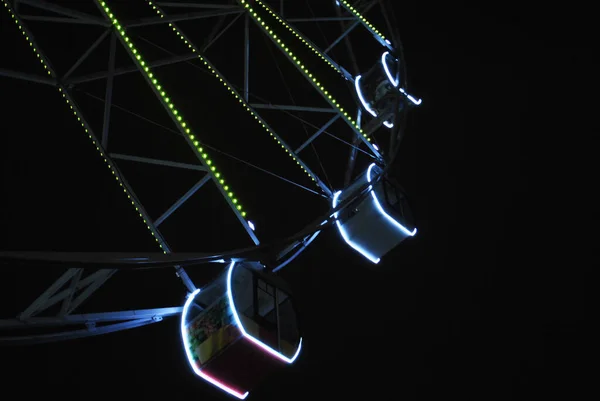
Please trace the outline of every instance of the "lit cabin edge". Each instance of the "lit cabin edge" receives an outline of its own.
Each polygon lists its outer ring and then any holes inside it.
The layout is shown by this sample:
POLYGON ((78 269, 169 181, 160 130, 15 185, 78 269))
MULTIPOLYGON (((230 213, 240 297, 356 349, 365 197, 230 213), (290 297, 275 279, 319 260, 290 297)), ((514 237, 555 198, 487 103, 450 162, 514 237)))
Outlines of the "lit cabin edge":
MULTIPOLYGON (((348 207, 335 213, 336 223, 339 232, 344 241, 352 248, 374 264, 378 264, 382 257, 406 239, 415 235, 417 231, 408 220, 410 213, 407 204, 403 205, 404 196, 395 185, 384 178, 374 183, 369 189, 369 194, 361 199, 359 203, 348 207)), ((343 200, 355 194, 357 190, 369 183, 373 182, 382 171, 376 164, 371 164, 368 169, 344 190, 335 193, 332 200, 333 209, 343 200)))
POLYGON ((417 99, 408 93, 401 85, 402 78, 400 60, 394 56, 389 51, 385 51, 377 62, 366 73, 357 75, 354 79, 355 90, 362 107, 371 116, 363 127, 363 132, 368 135, 372 134, 382 125, 391 129, 394 125, 395 114, 404 110, 406 105, 417 106, 422 103, 422 99, 417 99), (402 100, 397 102, 397 95, 401 93, 401 98, 405 98, 408 102, 402 100))
POLYGON ((395 112, 400 111, 403 107, 402 102, 394 107, 394 99, 396 95, 400 81, 400 77, 395 77, 397 68, 398 60, 392 57, 387 50, 382 55, 377 63, 372 66, 370 70, 363 74, 357 75, 354 79, 355 90, 359 100, 363 107, 374 119, 365 125, 364 129, 368 132, 372 132, 378 128, 381 124, 388 128, 392 128, 395 112), (391 67, 388 59, 392 58, 394 62, 391 67))
POLYGON ((196 375, 227 393, 240 399, 246 398, 250 390, 262 381, 272 371, 294 362, 300 353, 302 344, 292 298, 283 281, 275 276, 265 274, 260 271, 261 264, 250 262, 236 263, 232 262, 218 278, 201 290, 196 290, 188 296, 183 308, 181 322, 181 334, 187 359, 196 375))

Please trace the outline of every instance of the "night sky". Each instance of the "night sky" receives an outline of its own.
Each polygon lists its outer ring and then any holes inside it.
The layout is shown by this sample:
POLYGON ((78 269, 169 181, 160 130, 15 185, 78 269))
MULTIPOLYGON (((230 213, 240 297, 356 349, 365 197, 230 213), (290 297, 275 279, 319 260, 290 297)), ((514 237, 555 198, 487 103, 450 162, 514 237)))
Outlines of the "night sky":
MULTIPOLYGON (((590 82, 585 77, 594 70, 591 13, 579 7, 549 9, 547 4, 522 8, 517 1, 500 3, 462 2, 393 2, 407 62, 410 92, 423 99, 423 105, 409 114, 405 139, 392 173, 408 192, 419 233, 388 254, 377 269, 345 247, 336 231, 330 230, 281 274, 294 288, 301 317, 305 348, 295 365, 279 372, 250 393, 250 400, 360 399, 457 400, 526 400, 581 396, 591 376, 585 365, 587 348, 582 340, 584 315, 584 262, 570 250, 575 210, 565 205, 579 182, 564 166, 583 137, 593 132, 582 120, 591 109, 582 96, 590 82)), ((158 248, 56 90, 48 86, 0 77, 1 250, 158 252, 158 248)), ((83 340, 30 347, 0 348, 3 389, 20 397, 70 398, 228 399, 194 375, 185 361, 176 318, 148 327, 83 340)), ((285 176, 295 177, 294 164, 278 153, 246 115, 206 73, 189 66, 179 75, 167 66, 164 81, 192 125, 207 133, 210 145, 285 176)), ((328 209, 326 201, 217 154, 214 158, 236 190, 262 238, 273 239, 290 234, 328 209)), ((214 189, 204 187, 164 230, 176 251, 222 250, 250 244, 214 189)), ((120 272, 81 308, 85 312, 181 306, 186 292, 172 271, 120 272)), ((155 217, 202 176, 151 168, 137 171, 125 163, 122 169, 140 183, 140 196, 155 217)), ((1 317, 14 317, 62 272, 3 268, 0 290, 1 317)), ((124 151, 167 152, 172 140, 154 125, 114 110, 110 143, 124 151)), ((29 25, 55 65, 69 67, 101 31, 78 31, 38 22, 29 25)), ((0 68, 43 73, 4 9, 0 10, 0 68)), ((115 80, 115 103, 163 122, 157 103, 138 75, 132 73, 115 80)), ((272 100, 284 91, 264 40, 259 38, 253 56, 251 89, 272 100)), ((239 85, 242 56, 241 24, 207 53, 239 85)), ((103 106, 89 95, 104 96, 103 82, 81 87, 77 96, 86 105, 92 124, 101 123, 103 106)), ((345 167, 348 149, 324 138, 322 159, 334 172, 345 167)), ((301 128, 283 117, 272 117, 273 125, 291 137, 301 128)), ((89 72, 106 70, 106 52, 80 68, 89 72)), ((211 28, 181 24, 200 41, 211 28)), ((201 269, 189 273, 199 286, 207 277, 201 269)), ((314 100, 297 85, 299 105, 314 100)), ((129 3, 119 2, 123 15, 137 12, 129 3)), ((316 15, 332 8, 312 0, 316 15)), ((366 44, 356 51, 368 60, 372 49, 366 44)), ((170 44, 157 33, 154 42, 166 47, 170 44)), ((280 59, 283 74, 295 73, 280 59)), ((128 64, 123 54, 116 63, 128 64)))

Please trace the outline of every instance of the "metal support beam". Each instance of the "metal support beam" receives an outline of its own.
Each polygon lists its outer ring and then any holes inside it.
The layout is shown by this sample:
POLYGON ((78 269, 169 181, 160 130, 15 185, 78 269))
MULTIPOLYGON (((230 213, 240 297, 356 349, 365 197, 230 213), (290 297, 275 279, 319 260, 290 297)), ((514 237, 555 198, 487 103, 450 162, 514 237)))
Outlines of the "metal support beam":
MULTIPOLYGON (((223 15, 221 16, 220 16, 215 24, 214 23, 210 33, 210 34, 206 35, 205 41, 203 46, 205 46, 213 41, 216 36, 218 35, 222 28, 227 18, 227 16, 223 15)), ((234 19, 234 20, 238 18, 244 14, 238 14, 234 19)))
POLYGON ((28 345, 39 344, 91 337, 131 329, 157 323, 163 320, 163 316, 158 316, 151 318, 144 318, 132 320, 96 327, 95 321, 85 324, 86 328, 84 329, 64 332, 45 334, 8 337, 0 337, 0 345, 28 345))
POLYGON ((330 113, 337 113, 337 110, 332 108, 310 107, 304 106, 284 105, 262 104, 253 103, 250 106, 256 109, 270 109, 284 111, 296 111, 309 112, 330 113))
MULTIPOLYGON (((360 23, 368 30, 379 43, 390 50, 393 50, 391 43, 382 39, 375 31, 372 27, 367 24, 367 20, 359 19, 360 23)), ((362 11, 361 9, 360 14, 364 16, 371 8, 380 3, 381 0, 372 0, 362 11)), ((352 12, 344 2, 339 4, 350 13, 352 12)))
POLYGON ((224 28, 217 34, 216 31, 219 27, 219 24, 215 25, 216 30, 212 32, 210 36, 207 39, 205 44, 203 45, 202 50, 203 53, 207 51, 207 49, 211 46, 227 31, 238 19, 244 15, 245 14, 241 13, 237 15, 236 15, 232 21, 230 21, 228 25, 224 28))
POLYGON ((360 21, 356 21, 348 27, 337 39, 332 42, 328 48, 324 50, 325 54, 329 53, 335 46, 345 38, 346 38, 349 33, 353 31, 356 27, 360 25, 360 21))
POLYGON ((75 24, 90 25, 99 25, 95 21, 91 21, 87 19, 80 19, 65 17, 55 17, 43 16, 25 15, 21 15, 22 19, 28 21, 48 22, 59 23, 75 24))
POLYGON ((211 176, 207 174, 199 181, 179 199, 166 211, 154 222, 155 226, 157 227, 159 226, 180 207, 200 189, 204 184, 210 180, 211 176))
POLYGON ((29 319, 33 316, 46 310, 62 300, 63 304, 60 315, 66 315, 86 299, 115 273, 116 270, 103 269, 91 274, 82 280, 80 278, 82 269, 74 268, 69 269, 58 279, 27 308, 17 317, 21 321, 25 321, 29 319), (84 291, 77 297, 76 302, 72 302, 73 295, 80 290, 84 291), (69 288, 58 292, 68 281, 71 281, 69 288))
POLYGON ((160 7, 166 7, 187 8, 191 8, 214 9, 238 9, 241 7, 234 5, 210 4, 187 3, 179 2, 175 3, 173 2, 157 2, 156 5, 160 7))
POLYGON ((98 289, 107 281, 114 275, 114 271, 106 270, 104 275, 97 279, 86 288, 76 297, 72 300, 70 305, 66 313, 69 314, 71 313, 87 299, 98 289))
POLYGON ((183 307, 169 307, 165 308, 134 310, 113 312, 95 313, 62 316, 58 317, 33 317, 27 320, 11 319, 0 320, 0 330, 5 329, 28 329, 34 327, 85 324, 88 323, 102 323, 142 319, 150 319, 158 317, 166 317, 180 315, 182 311, 183 307))
POLYGON ((308 139, 299 147, 294 151, 297 153, 299 153, 307 146, 330 127, 336 120, 340 118, 340 114, 337 114, 332 118, 308 139))
POLYGON ((20 320, 24 320, 29 318, 39 311, 46 309, 49 306, 45 306, 51 298, 51 297, 70 280, 77 274, 77 269, 69 269, 61 276, 48 288, 18 316, 20 320))
POLYGON ((176 162, 162 160, 142 157, 136 156, 113 153, 110 153, 110 157, 116 160, 123 160, 144 163, 156 165, 186 169, 190 170, 201 171, 205 172, 209 170, 202 165, 198 165, 176 162))
POLYGON ((0 68, 0 76, 28 81, 30 82, 43 84, 53 86, 57 86, 57 83, 55 79, 49 78, 44 77, 33 74, 29 74, 17 71, 14 71, 0 68))
MULTIPOLYGON (((198 58, 197 54, 190 54, 186 55, 182 55, 154 61, 147 64, 149 68, 155 68, 192 60, 196 60, 198 58)), ((106 78, 111 74, 107 71, 103 72, 94 73, 65 80, 66 85, 73 85, 106 78)), ((135 66, 125 67, 114 70, 113 76, 117 76, 129 73, 139 72, 139 68, 135 66)))
POLYGON ((69 290, 69 294, 63 301, 60 312, 59 311, 59 316, 66 316, 71 307, 73 296, 76 292, 76 288, 81 278, 82 273, 84 269, 78 268, 75 274, 71 279, 69 290))
POLYGON ((30 6, 49 11, 76 19, 87 21, 91 24, 106 26, 110 26, 111 24, 98 17, 81 12, 62 6, 58 5, 42 0, 19 0, 21 4, 26 4, 30 6))
MULTIPOLYGON (((100 44, 111 32, 111 28, 107 28, 103 34, 99 36, 97 40, 85 51, 67 72, 62 78, 63 81, 67 80, 70 76, 77 68, 100 44)), ((111 44, 112 47, 112 41, 111 44)))
POLYGON ((114 78, 116 47, 117 40, 116 33, 113 32, 111 36, 109 53, 108 72, 109 74, 107 78, 104 108, 104 114, 102 138, 102 147, 108 151, 108 138, 110 122, 110 116, 112 104, 112 95, 114 78))
MULTIPOLYGON (((357 60, 354 52, 352 44, 349 39, 347 35, 345 35, 344 40, 348 54, 349 54, 352 65, 354 76, 358 76, 360 74, 360 70, 358 66, 357 60)), ((340 9, 336 7, 336 12, 341 18, 341 11, 340 9)), ((344 23, 340 21, 340 26, 344 31, 344 23)))
POLYGON ((17 317, 21 320, 28 320, 33 316, 72 296, 72 290, 78 291, 88 287, 98 280, 106 281, 106 276, 116 273, 116 269, 102 269, 97 271, 78 281, 73 287, 57 292, 65 284, 76 275, 78 269, 74 268, 68 270, 40 296, 23 312, 17 317))
POLYGON ((326 22, 347 21, 354 21, 357 19, 353 17, 313 17, 311 18, 291 18, 286 20, 289 22, 326 22))
POLYGON ((166 23, 170 23, 178 21, 185 21, 208 18, 217 16, 243 13, 242 9, 238 8, 236 9, 229 9, 214 11, 190 13, 169 16, 164 18, 158 17, 143 18, 136 21, 125 21, 122 25, 127 28, 146 26, 166 23))

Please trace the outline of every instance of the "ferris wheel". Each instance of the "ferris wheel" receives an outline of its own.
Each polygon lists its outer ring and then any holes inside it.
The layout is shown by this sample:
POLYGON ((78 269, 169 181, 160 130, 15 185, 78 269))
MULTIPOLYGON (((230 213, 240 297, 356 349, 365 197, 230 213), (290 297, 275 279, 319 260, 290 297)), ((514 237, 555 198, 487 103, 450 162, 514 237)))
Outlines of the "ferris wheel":
POLYGON ((349 251, 361 255, 367 264, 378 264, 387 253, 417 232, 405 192, 388 172, 399 152, 408 111, 422 102, 408 90, 405 62, 390 3, 384 0, 217 0, 162 2, 3 0, 3 11, 11 18, 39 66, 38 75, 0 67, 0 79, 15 78, 53 89, 99 156, 156 243, 156 254, 126 253, 0 252, 0 263, 70 266, 17 317, 0 320, 0 344, 31 344, 94 336, 153 324, 171 316, 179 319, 185 359, 197 376, 241 400, 272 370, 295 362, 303 347, 291 290, 276 272, 291 264, 326 229, 336 230, 349 251), (85 300, 121 269, 173 269, 183 285, 182 306, 89 314, 76 314, 85 300), (183 191, 167 185, 155 187, 146 167, 168 169, 172 182, 196 180, 183 191), (202 217, 203 240, 187 243, 176 232, 198 233, 197 220, 185 219, 189 204, 201 195, 202 203, 192 209, 202 217), (196 280, 191 269, 199 265, 216 266, 217 273, 209 280, 196 280), (52 316, 43 314, 58 304, 60 311, 52 316), (274 191, 271 182, 278 182, 286 190, 274 191), (53 37, 63 35, 63 43, 53 37))

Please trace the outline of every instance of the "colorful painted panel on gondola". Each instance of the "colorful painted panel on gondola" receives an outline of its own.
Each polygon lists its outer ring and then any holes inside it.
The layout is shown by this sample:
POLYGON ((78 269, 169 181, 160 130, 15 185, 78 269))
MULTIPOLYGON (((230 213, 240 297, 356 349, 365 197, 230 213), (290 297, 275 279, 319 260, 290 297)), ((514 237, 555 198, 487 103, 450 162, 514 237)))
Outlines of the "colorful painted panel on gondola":
POLYGON ((242 335, 236 324, 227 296, 223 296, 193 320, 188 323, 186 327, 186 333, 192 357, 198 368, 202 367, 242 335))

